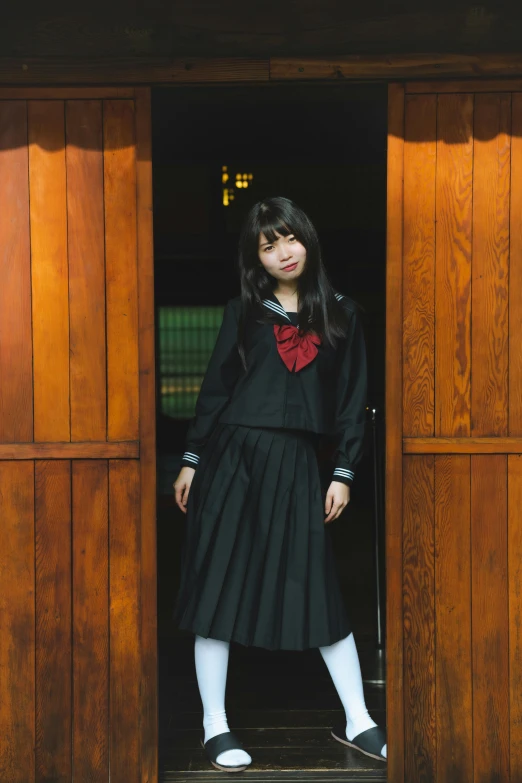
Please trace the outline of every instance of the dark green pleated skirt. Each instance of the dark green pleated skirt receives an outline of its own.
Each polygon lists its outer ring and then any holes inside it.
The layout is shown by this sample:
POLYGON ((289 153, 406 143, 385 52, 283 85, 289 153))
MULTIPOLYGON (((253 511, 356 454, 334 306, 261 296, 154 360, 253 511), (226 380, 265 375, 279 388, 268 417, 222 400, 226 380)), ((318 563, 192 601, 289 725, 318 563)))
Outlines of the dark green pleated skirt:
POLYGON ((324 524, 324 496, 317 458, 317 435, 305 431, 218 423, 204 448, 189 491, 182 554, 181 581, 173 615, 177 627, 207 637, 275 650, 300 650, 332 644, 350 634, 351 628, 341 595, 328 525, 324 524))

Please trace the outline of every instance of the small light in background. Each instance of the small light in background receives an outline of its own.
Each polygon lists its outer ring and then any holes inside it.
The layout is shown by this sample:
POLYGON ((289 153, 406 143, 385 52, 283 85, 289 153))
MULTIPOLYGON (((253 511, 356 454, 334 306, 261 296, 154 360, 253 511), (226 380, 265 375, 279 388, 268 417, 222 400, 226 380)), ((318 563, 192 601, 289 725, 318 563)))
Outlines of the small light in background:
MULTIPOLYGON (((238 172, 233 175, 229 174, 228 166, 222 165, 222 184, 226 185, 232 177, 235 185, 238 190, 246 189, 253 180, 253 174, 245 172, 238 172)), ((234 188, 230 187, 223 187, 223 206, 229 206, 230 202, 234 200, 234 188)))

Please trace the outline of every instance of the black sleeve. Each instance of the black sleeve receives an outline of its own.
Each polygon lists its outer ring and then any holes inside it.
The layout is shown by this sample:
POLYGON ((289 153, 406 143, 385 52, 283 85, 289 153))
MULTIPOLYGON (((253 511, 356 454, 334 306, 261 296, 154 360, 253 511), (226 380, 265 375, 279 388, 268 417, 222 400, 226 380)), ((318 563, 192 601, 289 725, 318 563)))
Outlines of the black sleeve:
POLYGON ((186 449, 181 460, 181 465, 196 468, 199 462, 200 454, 214 427, 220 414, 229 400, 235 385, 243 368, 237 346, 237 320, 234 308, 230 299, 225 306, 222 323, 204 376, 195 406, 195 414, 188 428, 186 440, 186 449))
POLYGON ((335 449, 333 453, 334 466, 332 481, 339 481, 350 486, 353 482, 356 467, 362 456, 365 429, 367 398, 367 364, 364 334, 360 317, 356 310, 352 310, 352 316, 347 335, 342 341, 336 386, 336 416, 335 449))

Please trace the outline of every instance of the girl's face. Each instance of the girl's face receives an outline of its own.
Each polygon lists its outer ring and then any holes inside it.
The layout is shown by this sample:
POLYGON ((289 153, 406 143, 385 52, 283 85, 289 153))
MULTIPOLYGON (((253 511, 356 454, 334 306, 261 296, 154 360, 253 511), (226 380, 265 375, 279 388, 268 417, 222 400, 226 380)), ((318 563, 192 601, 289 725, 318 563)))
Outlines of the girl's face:
POLYGON ((306 249, 292 233, 287 236, 278 235, 274 243, 269 243, 262 231, 259 236, 258 251, 259 258, 268 273, 278 280, 287 281, 298 278, 303 271, 306 259, 306 249))

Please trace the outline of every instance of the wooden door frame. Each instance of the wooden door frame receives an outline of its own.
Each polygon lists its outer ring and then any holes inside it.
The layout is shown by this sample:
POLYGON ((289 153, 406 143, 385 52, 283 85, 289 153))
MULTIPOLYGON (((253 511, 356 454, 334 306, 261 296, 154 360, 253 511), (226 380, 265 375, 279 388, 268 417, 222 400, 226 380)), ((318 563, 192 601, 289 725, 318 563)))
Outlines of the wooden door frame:
MULTIPOLYGON (((402 304, 404 97, 409 93, 505 90, 522 92, 522 55, 492 56, 413 56, 409 58, 357 58, 280 60, 182 60, 168 65, 121 67, 105 62, 103 69, 92 69, 92 62, 67 70, 69 86, 64 85, 62 65, 39 64, 25 70, 8 59, 0 68, 0 99, 57 99, 78 98, 79 89, 84 98, 134 98, 136 102, 138 221, 139 343, 143 363, 140 375, 140 454, 142 497, 141 518, 152 522, 142 527, 141 549, 142 567, 142 593, 141 635, 150 656, 142 658, 142 780, 157 781, 158 699, 156 559, 156 445, 155 422, 145 415, 155 408, 154 310, 152 219, 152 178, 150 110, 151 86, 212 84, 217 87, 246 82, 317 81, 338 85, 341 78, 347 82, 386 82, 388 86, 387 237, 386 260, 386 353, 385 376, 386 414, 386 582, 387 720, 390 736, 387 780, 404 783, 403 622, 402 591, 402 456, 415 447, 402 439, 402 304), (138 87, 124 85, 126 81, 145 85, 138 87), (103 81, 103 86, 93 86, 92 81, 103 81)), ((33 457, 42 457, 44 444, 28 446, 33 457)))

